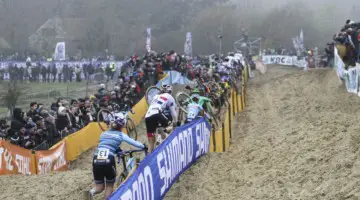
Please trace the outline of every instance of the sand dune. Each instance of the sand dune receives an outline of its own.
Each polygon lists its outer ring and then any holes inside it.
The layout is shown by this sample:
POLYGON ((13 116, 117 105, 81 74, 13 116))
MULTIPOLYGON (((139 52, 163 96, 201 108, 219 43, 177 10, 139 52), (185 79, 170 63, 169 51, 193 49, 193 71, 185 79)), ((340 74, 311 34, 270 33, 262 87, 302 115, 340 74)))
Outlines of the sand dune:
POLYGON ((348 94, 338 80, 334 71, 328 70, 314 70, 306 72, 291 68, 269 67, 266 75, 257 74, 256 78, 250 81, 247 92, 248 107, 237 119, 236 129, 230 150, 225 153, 207 155, 181 177, 181 181, 173 186, 166 199, 217 199, 221 200, 240 199, 248 200, 255 199, 360 199, 360 189, 358 185, 360 181, 360 160, 358 159, 360 142, 359 123, 360 100, 356 95, 348 94))
MULTIPOLYGON (((304 72, 294 68, 282 67, 269 67, 265 75, 257 74, 255 78, 249 82, 247 92, 247 101, 248 105, 245 111, 239 115, 235 123, 231 148, 228 152, 208 155, 200 159, 198 163, 181 176, 180 182, 176 183, 167 195, 166 199, 204 200, 211 199, 225 200, 232 199, 328 199, 360 199, 360 160, 358 159, 360 142, 359 126, 360 99, 355 95, 348 94, 338 80, 334 71, 328 70, 315 70, 304 72)), ((92 150, 83 155, 71 165, 71 170, 66 172, 35 176, 0 176, 0 199, 67 199, 82 199, 82 192, 89 188, 92 182, 91 163, 92 150)), ((145 134, 142 134, 141 140, 146 141, 145 134)), ((140 133, 144 132, 144 125, 141 126, 140 133)))

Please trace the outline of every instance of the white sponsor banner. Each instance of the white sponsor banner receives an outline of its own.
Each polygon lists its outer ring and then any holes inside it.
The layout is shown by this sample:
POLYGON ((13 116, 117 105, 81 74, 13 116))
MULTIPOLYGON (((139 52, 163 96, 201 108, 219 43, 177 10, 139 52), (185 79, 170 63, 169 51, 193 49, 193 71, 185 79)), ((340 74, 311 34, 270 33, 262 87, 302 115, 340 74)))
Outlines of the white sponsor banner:
POLYGON ((262 57, 262 60, 265 65, 267 65, 272 64, 290 66, 295 66, 301 68, 307 68, 308 64, 307 60, 304 58, 300 58, 296 56, 292 56, 274 55, 266 55, 262 57))
POLYGON ((273 55, 267 55, 263 56, 263 61, 265 65, 270 64, 289 65, 287 66, 289 66, 293 65, 292 56, 273 55))
POLYGON ((151 52, 151 28, 147 28, 146 33, 146 49, 148 53, 151 52))
POLYGON ((187 32, 186 37, 186 39, 184 47, 184 51, 185 55, 191 57, 192 55, 192 36, 191 32, 187 32))
POLYGON ((60 61, 65 60, 66 58, 65 43, 66 42, 58 42, 56 45, 54 57, 55 60, 60 61))
POLYGON ((358 81, 357 72, 357 68, 350 68, 348 71, 348 79, 349 83, 347 89, 349 93, 352 93, 357 94, 358 88, 358 81))
POLYGON ((345 65, 344 63, 338 54, 338 52, 337 48, 334 48, 334 64, 336 68, 337 76, 338 74, 339 79, 343 78, 343 74, 345 70, 345 65))

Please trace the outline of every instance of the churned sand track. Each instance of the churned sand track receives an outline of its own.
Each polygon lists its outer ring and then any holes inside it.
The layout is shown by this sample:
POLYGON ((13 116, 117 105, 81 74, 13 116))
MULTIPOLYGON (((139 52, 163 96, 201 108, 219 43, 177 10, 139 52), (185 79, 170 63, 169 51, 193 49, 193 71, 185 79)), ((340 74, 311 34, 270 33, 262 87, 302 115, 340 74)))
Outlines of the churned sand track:
POLYGON ((201 200, 214 199, 220 200, 239 199, 249 200, 260 199, 360 199, 360 161, 358 157, 360 144, 360 99, 355 95, 347 93, 343 86, 339 81, 334 71, 326 69, 312 70, 306 72, 293 68, 272 66, 268 68, 268 72, 264 75, 256 74, 255 78, 249 82, 247 89, 247 106, 245 112, 241 113, 234 123, 232 144, 229 151, 225 153, 211 154, 204 157, 181 177, 179 182, 175 184, 167 195, 167 199, 201 200))
MULTIPOLYGON (((255 78, 249 82, 247 89, 247 106, 245 111, 241 113, 234 123, 232 144, 230 150, 225 153, 215 153, 205 156, 185 173, 169 192, 166 199, 204 200, 211 199, 223 200, 234 199, 336 199, 360 199, 360 160, 358 159, 360 143, 360 99, 356 95, 348 94, 338 80, 334 71, 328 70, 312 70, 305 73, 294 68, 281 67, 269 67, 265 75, 256 74, 255 78)), ((38 200, 47 199, 82 199, 82 192, 89 188, 92 182, 91 165, 92 150, 82 155, 79 159, 71 164, 71 169, 66 172, 35 176, 0 176, 0 199, 34 199, 38 200)), ((145 132, 143 123, 140 129, 140 134, 145 132)), ((141 134, 141 142, 146 140, 145 134, 141 134)), ((101 199, 102 195, 97 198, 101 199)))

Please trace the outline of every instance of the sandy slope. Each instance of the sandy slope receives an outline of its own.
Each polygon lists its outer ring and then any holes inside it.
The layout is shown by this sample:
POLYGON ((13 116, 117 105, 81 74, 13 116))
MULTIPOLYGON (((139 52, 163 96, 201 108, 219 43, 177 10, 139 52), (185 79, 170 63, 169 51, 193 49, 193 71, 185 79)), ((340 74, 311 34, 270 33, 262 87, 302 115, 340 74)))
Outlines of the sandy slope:
MULTIPOLYGON (((248 107, 238 118, 230 150, 226 153, 208 155, 204 157, 181 177, 180 182, 175 184, 165 199, 187 199, 191 200, 214 199, 352 199, 360 198, 360 188, 356 186, 360 183, 360 160, 358 159, 360 138, 358 120, 359 106, 360 100, 357 96, 346 93, 344 87, 340 85, 334 71, 322 70, 303 72, 289 68, 271 67, 265 76, 258 73, 256 78, 250 81, 247 94, 248 107)), ((0 176, 0 199, 81 199, 83 191, 91 186, 91 150, 71 165, 71 170, 64 173, 36 176, 0 176)), ((145 134, 142 134, 142 141, 146 141, 145 134)), ((144 132, 143 124, 140 133, 144 132)))
POLYGON ((182 176, 180 182, 175 184, 165 199, 216 199, 220 200, 227 199, 360 199, 360 160, 358 159, 360 142, 360 126, 359 122, 360 100, 356 95, 348 94, 338 80, 334 71, 326 70, 316 70, 305 72, 301 72, 296 69, 291 69, 276 67, 271 67, 265 76, 258 74, 256 78, 250 81, 247 94, 248 107, 239 117, 231 147, 229 152, 220 154, 212 154, 202 158, 198 163, 182 176))

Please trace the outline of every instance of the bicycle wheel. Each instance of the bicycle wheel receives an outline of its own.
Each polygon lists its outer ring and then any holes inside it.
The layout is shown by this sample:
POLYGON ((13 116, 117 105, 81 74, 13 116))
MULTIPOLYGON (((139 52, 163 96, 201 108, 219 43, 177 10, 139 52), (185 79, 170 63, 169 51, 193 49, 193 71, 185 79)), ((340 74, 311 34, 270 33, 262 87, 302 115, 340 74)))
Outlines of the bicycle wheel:
POLYGON ((152 101, 154 96, 158 94, 160 94, 161 91, 160 88, 159 88, 155 86, 152 86, 148 88, 145 95, 147 103, 148 103, 149 106, 151 102, 152 101))
POLYGON ((183 92, 179 92, 178 94, 177 92, 176 98, 176 102, 180 109, 185 113, 187 113, 187 104, 188 104, 190 100, 190 96, 187 93, 183 92))
POLYGON ((102 131, 105 131, 109 128, 104 126, 104 121, 106 121, 110 122, 114 117, 113 115, 109 110, 105 109, 101 109, 97 114, 97 122, 99 126, 102 131))
POLYGON ((138 135, 137 132, 136 126, 133 120, 129 117, 128 118, 126 122, 126 127, 127 133, 129 137, 135 139, 133 140, 137 140, 138 135))
POLYGON ((118 177, 116 181, 116 187, 120 187, 121 184, 125 181, 127 176, 126 175, 123 171, 118 177))

